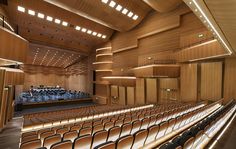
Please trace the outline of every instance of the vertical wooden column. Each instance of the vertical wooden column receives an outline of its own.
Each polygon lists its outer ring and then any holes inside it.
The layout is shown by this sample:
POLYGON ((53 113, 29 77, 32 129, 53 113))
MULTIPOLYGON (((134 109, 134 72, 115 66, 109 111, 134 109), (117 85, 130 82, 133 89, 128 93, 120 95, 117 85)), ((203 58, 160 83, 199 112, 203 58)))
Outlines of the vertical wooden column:
POLYGON ((4 113, 5 115, 4 110, 5 100, 4 96, 5 96, 4 92, 5 80, 4 82, 5 78, 5 70, 1 70, 0 68, 0 132, 4 125, 4 113))
POLYGON ((135 88, 133 87, 127 87, 127 105, 134 105, 135 103, 135 88))
POLYGON ((119 92, 119 104, 122 105, 126 105, 126 88, 123 86, 119 86, 119 90, 118 88, 119 92))
POLYGON ((136 81, 136 98, 135 103, 136 105, 145 104, 145 79, 143 78, 137 78, 136 81))
POLYGON ((107 85, 107 100, 106 104, 111 105, 111 86, 109 85, 107 85))
POLYGON ((146 103, 150 104, 151 103, 155 103, 153 104, 157 103, 157 79, 155 78, 147 78, 146 81, 146 103))

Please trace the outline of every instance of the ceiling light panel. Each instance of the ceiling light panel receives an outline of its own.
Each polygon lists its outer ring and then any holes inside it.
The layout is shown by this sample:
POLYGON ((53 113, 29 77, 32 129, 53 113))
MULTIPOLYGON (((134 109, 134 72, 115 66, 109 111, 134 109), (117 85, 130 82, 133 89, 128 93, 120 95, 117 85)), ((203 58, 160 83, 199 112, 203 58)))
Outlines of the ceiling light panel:
POLYGON ((37 16, 42 19, 44 19, 44 14, 40 13, 39 12, 37 16))
POLYGON ((19 6, 18 5, 17 10, 21 12, 25 12, 25 8, 21 6, 19 6))
POLYGON ((35 15, 35 11, 31 10, 28 10, 28 14, 32 15, 33 17, 35 15))
POLYGON ((54 22, 57 24, 60 24, 61 22, 61 20, 57 19, 56 18, 54 22))
POLYGON ((68 26, 68 22, 63 21, 62 24, 64 26, 68 26))
POLYGON ((126 8, 122 8, 124 7, 122 6, 121 5, 116 3, 116 2, 112 0, 109 2, 109 0, 101 0, 102 3, 106 4, 110 7, 115 9, 117 11, 123 14, 129 16, 127 17, 134 19, 132 20, 136 20, 140 17, 136 14, 135 14, 131 11, 126 8))
POLYGON ((50 16, 47 16, 46 20, 50 21, 50 22, 54 19, 50 16))

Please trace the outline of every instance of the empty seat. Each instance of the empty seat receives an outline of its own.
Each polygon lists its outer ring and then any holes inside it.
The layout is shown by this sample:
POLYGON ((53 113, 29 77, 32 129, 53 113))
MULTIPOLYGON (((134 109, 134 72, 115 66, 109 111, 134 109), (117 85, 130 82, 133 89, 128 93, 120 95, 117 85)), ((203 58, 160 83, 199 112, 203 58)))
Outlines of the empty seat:
POLYGON ((117 126, 121 127, 123 123, 123 122, 124 121, 119 119, 115 121, 115 126, 117 126))
POLYGON ((148 132, 145 128, 144 130, 140 130, 134 134, 134 140, 133 144, 132 149, 138 149, 142 147, 143 147, 145 141, 147 137, 148 132))
POLYGON ((107 130, 107 131, 114 126, 114 122, 109 122, 105 123, 105 127, 104 125, 105 130, 107 130))
POLYGON ((74 125, 76 126, 72 126, 70 129, 70 131, 72 131, 76 130, 78 133, 81 128, 81 125, 74 125))
POLYGON ((74 145, 74 149, 90 149, 92 141, 92 137, 93 139, 92 135, 86 135, 79 137, 75 139, 74 143, 73 147, 74 145))
POLYGON ((93 134, 99 131, 103 130, 104 126, 101 124, 99 124, 93 127, 93 134))
POLYGON ((42 141, 46 138, 46 137, 51 136, 55 134, 53 130, 50 131, 44 132, 40 135, 41 142, 42 141))
POLYGON ((141 126, 141 121, 137 120, 132 123, 132 127, 131 134, 133 134, 139 130, 141 126))
POLYGON ((30 149, 37 148, 41 147, 41 140, 39 139, 35 140, 34 140, 27 142, 21 144, 20 149, 30 149))
POLYGON ((49 149, 51 146, 52 145, 61 141, 61 135, 59 134, 54 134, 56 135, 49 136, 44 139, 43 143, 43 147, 45 147, 49 149))
POLYGON ((181 124, 182 120, 182 116, 178 116, 177 118, 176 116, 176 121, 174 126, 173 129, 176 130, 178 129, 180 124, 181 124))
POLYGON ((51 130, 51 128, 48 128, 39 130, 38 129, 38 133, 37 133, 39 137, 42 133, 47 132, 51 130))
POLYGON ((108 131, 105 130, 101 130, 103 131, 96 132, 93 137, 92 149, 93 148, 97 146, 100 144, 101 144, 105 142, 106 142, 108 134, 108 131))
POLYGON ((95 149, 115 149, 116 145, 115 142, 111 141, 104 143, 99 145, 94 148, 95 149))
POLYGON ((201 130, 196 134, 195 139, 193 144, 193 148, 196 148, 198 145, 199 143, 200 145, 203 134, 203 130, 201 130))
POLYGON ((91 127, 88 127, 80 129, 79 134, 79 136, 88 135, 92 134, 92 128, 91 127))
POLYGON ((166 134, 170 133, 170 131, 171 133, 175 124, 175 120, 176 121, 173 117, 173 119, 168 120, 168 127, 165 133, 166 134))
POLYGON ((156 116, 156 120, 155 124, 158 124, 162 122, 163 114, 159 114, 156 116))
POLYGON ((37 135, 37 132, 36 131, 32 131, 30 132, 22 133, 21 137, 23 138, 27 136, 36 135, 37 135))
POLYGON ((111 128, 110 129, 108 133, 108 137, 107 141, 115 141, 119 138, 121 131, 121 127, 115 126, 111 128))
POLYGON ((122 137, 126 135, 129 135, 131 131, 132 127, 132 124, 131 123, 127 123, 122 125, 120 137, 122 137))
POLYGON ((148 133, 147 138, 145 142, 145 144, 148 144, 154 141, 159 130, 159 125, 154 125, 148 128, 148 133))
POLYGON ((164 136, 167 128, 168 126, 168 122, 166 121, 161 123, 160 122, 159 128, 158 135, 157 133, 156 139, 158 139, 164 136))
POLYGON ((149 126, 147 127, 154 125, 156 121, 156 116, 151 116, 150 119, 149 126))
POLYGON ((133 143, 133 139, 134 139, 132 135, 130 135, 122 137, 118 140, 117 141, 116 149, 130 149, 132 147, 133 143))
POLYGON ((67 141, 62 141, 58 143, 52 145, 50 149, 72 149, 72 142, 69 140, 65 140, 67 141))
POLYGON ((148 126, 150 121, 150 118, 144 118, 143 120, 142 118, 141 124, 141 128, 139 129, 147 129, 148 126))
POLYGON ((64 133, 63 138, 63 140, 71 140, 73 143, 74 139, 76 139, 78 136, 78 134, 76 130, 72 131, 71 131, 64 133))
POLYGON ((62 138, 64 134, 64 133, 68 132, 68 128, 59 128, 61 129, 57 129, 56 134, 60 134, 62 138))

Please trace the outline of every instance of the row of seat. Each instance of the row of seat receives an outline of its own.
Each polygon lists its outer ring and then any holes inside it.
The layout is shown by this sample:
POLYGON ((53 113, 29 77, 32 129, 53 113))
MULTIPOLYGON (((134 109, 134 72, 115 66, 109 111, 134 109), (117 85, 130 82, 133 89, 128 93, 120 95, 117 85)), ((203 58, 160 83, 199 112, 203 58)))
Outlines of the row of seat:
POLYGON ((193 126, 189 129, 185 131, 184 132, 173 139, 171 141, 167 142, 160 146, 160 149, 165 149, 182 148, 191 149, 200 148, 204 148, 208 143, 220 130, 228 120, 235 112, 236 108, 235 101, 232 101, 208 117, 201 121, 197 124, 193 126))
MULTIPOLYGON (((129 112, 112 116, 108 117, 100 118, 96 120, 90 121, 81 122, 64 125, 64 129, 63 126, 56 126, 51 128, 41 129, 41 130, 24 133, 23 133, 21 138, 22 138, 21 143, 37 138, 38 136, 40 139, 41 134, 52 131, 50 132, 58 133, 70 131, 77 130, 77 131, 83 128, 91 126, 94 127, 93 133, 100 130, 104 128, 107 130, 113 126, 120 126, 124 123, 129 123, 139 119, 140 120, 144 119, 145 117, 154 116, 154 118, 159 113, 163 112, 163 116, 167 119, 171 118, 173 116, 179 116, 176 114, 180 114, 187 111, 183 111, 190 106, 171 105, 173 106, 161 106, 149 109, 145 109, 133 112, 129 112), (176 107, 181 106, 177 109, 173 110, 174 106, 176 107), (167 111, 170 109, 171 107, 171 111, 167 111)), ((197 107, 193 107, 193 109, 198 107, 196 106, 197 107)))
MULTIPOLYGON (((94 106, 90 106, 72 109, 53 111, 36 113, 32 114, 24 115, 24 123, 23 130, 27 131, 28 130, 40 128, 44 126, 59 125, 57 124, 72 122, 81 120, 81 118, 84 120, 90 118, 95 118, 103 115, 108 112, 110 113, 108 114, 113 114, 119 111, 123 111, 129 109, 135 109, 140 107, 130 106, 114 106, 100 105, 96 105, 94 106)), ((152 105, 147 106, 148 107, 152 105)))
MULTIPOLYGON (((163 127, 167 125, 168 125, 169 122, 165 120, 167 120, 164 116, 164 114, 158 114, 160 115, 149 117, 147 117, 141 120, 137 120, 132 123, 128 122, 129 123, 122 124, 122 126, 114 126, 107 131, 106 129, 104 130, 98 131, 94 133, 93 137, 92 141, 93 140, 92 148, 99 144, 103 142, 110 141, 115 141, 120 137, 122 137, 131 134, 131 135, 136 133, 136 132, 145 128, 147 132, 147 128, 152 125, 156 125, 160 123, 162 120, 165 121, 166 122, 160 125, 162 126, 163 124, 163 127), (101 139, 101 136, 103 136, 103 139, 101 139), (100 140, 100 142, 98 141, 95 140, 100 140)), ((63 139, 61 140, 67 140, 69 135, 70 136, 71 136, 70 140, 73 142, 76 137, 82 137, 82 136, 87 134, 91 136, 92 136, 92 129, 90 128, 84 128, 79 131, 78 135, 77 136, 77 131, 73 131, 67 132, 63 135, 63 139)), ((43 142, 43 145, 47 147, 48 147, 47 142, 49 137, 51 141, 51 137, 53 138, 56 137, 55 141, 58 141, 59 139, 59 135, 52 135, 54 136, 50 136, 46 137, 43 142)), ((196 109, 196 107, 192 107, 192 110, 196 109)), ((172 121, 170 121, 171 125, 173 123, 173 119, 172 121)), ((87 148, 88 146, 90 144, 87 144, 87 148)), ((179 113, 182 113, 180 110, 179 113)), ((25 144, 22 145, 25 146, 25 144)), ((91 147, 91 142, 90 145, 91 147)))

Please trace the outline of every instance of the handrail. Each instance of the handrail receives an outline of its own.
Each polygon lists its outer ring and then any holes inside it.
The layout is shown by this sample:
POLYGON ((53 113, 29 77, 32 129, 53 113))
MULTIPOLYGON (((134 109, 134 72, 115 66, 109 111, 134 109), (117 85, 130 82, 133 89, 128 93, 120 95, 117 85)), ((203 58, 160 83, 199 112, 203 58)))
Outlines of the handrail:
POLYGON ((2 14, 0 12, 0 26, 7 29, 8 30, 17 34, 18 33, 18 29, 17 25, 13 26, 8 22, 10 22, 8 18, 2 14))

